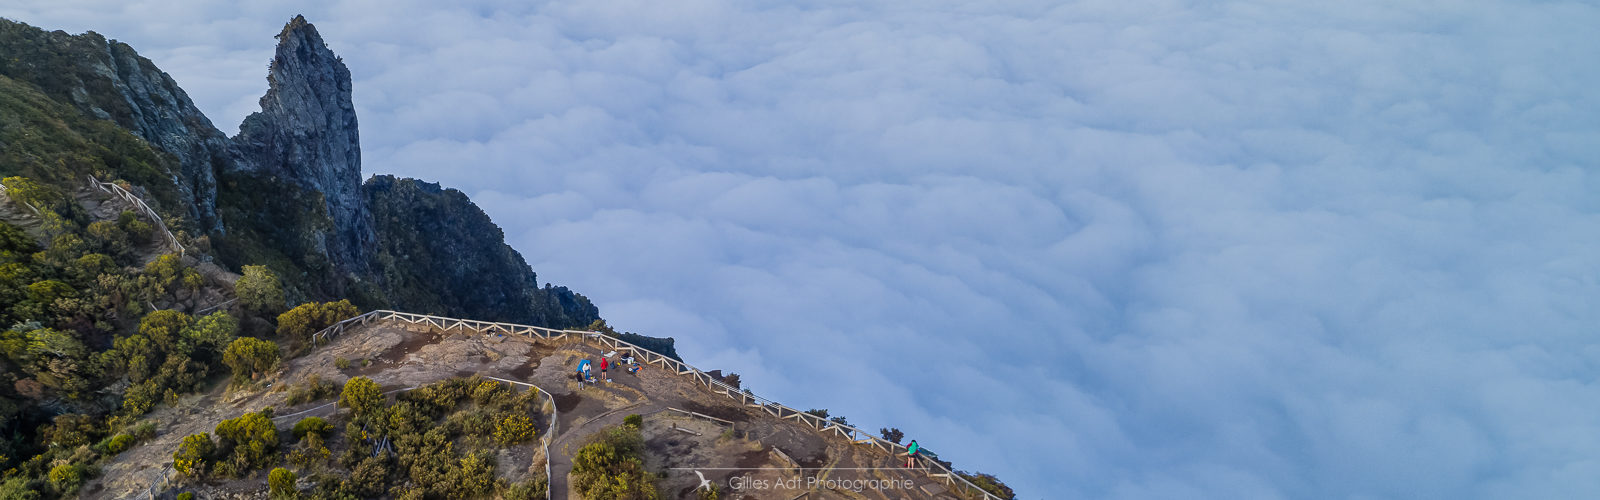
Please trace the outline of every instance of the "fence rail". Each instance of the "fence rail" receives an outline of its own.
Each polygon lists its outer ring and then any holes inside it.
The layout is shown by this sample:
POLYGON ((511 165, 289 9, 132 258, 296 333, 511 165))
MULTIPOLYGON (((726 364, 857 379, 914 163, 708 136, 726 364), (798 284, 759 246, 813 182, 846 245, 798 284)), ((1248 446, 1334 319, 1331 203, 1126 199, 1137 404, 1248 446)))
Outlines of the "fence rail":
POLYGON ((185 249, 165 224, 162 218, 141 199, 119 185, 111 182, 103 182, 90 175, 88 179, 91 185, 105 192, 123 199, 134 205, 140 213, 150 219, 166 238, 165 238, 172 250, 176 252, 182 257, 185 253, 185 249))
POLYGON ((159 492, 164 491, 170 480, 170 477, 173 471, 170 465, 163 465, 160 470, 158 478, 147 488, 144 494, 149 500, 156 500, 159 492))
MULTIPOLYGON (((336 323, 312 335, 313 342, 325 342, 351 329, 379 321, 392 321, 415 325, 425 325, 446 332, 459 331, 463 333, 518 335, 548 340, 572 337, 587 343, 603 345, 613 350, 630 352, 648 364, 655 364, 678 375, 688 377, 711 392, 725 396, 747 407, 758 408, 777 418, 796 420, 825 435, 844 437, 854 444, 873 447, 894 456, 906 453, 906 446, 883 439, 850 425, 839 423, 791 408, 772 400, 758 396, 747 389, 735 388, 688 364, 621 340, 597 332, 546 328, 535 326, 452 318, 387 310, 375 310, 336 323)), ((1002 500, 972 483, 950 468, 935 460, 925 460, 927 478, 939 480, 946 486, 959 486, 965 494, 981 494, 985 500, 1002 500)))

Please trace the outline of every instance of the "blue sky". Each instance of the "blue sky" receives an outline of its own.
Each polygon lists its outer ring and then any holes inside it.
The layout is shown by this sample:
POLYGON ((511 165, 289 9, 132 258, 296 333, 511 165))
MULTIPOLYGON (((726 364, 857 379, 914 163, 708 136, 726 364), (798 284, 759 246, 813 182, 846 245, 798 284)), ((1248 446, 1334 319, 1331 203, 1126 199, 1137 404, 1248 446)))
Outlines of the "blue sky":
POLYGON ((1600 345, 1596 333, 1600 258, 1600 92, 1600 8, 1574 2, 1175 2, 462 2, 446 8, 422 1, 205 3, 24 0, 0 4, 0 14, 50 29, 93 30, 130 43, 172 75, 228 134, 262 95, 275 32, 294 14, 305 13, 353 71, 366 171, 419 177, 464 190, 496 220, 542 278, 586 293, 620 329, 678 337, 681 353, 699 367, 733 369, 756 391, 800 408, 825 407, 865 427, 896 426, 964 468, 997 473, 1027 498, 1575 498, 1600 496, 1600 345))

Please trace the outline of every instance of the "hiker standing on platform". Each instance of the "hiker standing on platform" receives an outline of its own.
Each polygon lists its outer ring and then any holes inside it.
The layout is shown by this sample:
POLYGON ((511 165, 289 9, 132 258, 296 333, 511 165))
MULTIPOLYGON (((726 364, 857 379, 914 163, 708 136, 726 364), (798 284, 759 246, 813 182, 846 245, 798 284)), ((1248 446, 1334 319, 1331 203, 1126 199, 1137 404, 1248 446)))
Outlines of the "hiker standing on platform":
POLYGON ((608 374, 608 358, 602 356, 600 361, 600 365, 601 379, 604 381, 609 383, 610 381, 608 374))
POLYGON ((910 468, 914 466, 916 455, 921 450, 916 440, 911 440, 907 448, 908 450, 907 454, 908 460, 906 467, 910 468))

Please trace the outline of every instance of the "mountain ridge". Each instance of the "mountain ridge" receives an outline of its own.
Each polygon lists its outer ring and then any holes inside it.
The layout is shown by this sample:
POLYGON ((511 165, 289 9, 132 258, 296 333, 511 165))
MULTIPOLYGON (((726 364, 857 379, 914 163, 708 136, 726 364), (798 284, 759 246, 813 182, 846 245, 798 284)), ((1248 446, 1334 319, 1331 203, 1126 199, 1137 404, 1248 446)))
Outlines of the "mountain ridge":
MULTIPOLYGON (((482 275, 525 276, 503 280, 519 303, 508 303, 500 290, 449 286, 463 276, 414 273, 410 268, 432 269, 431 263, 408 260, 412 249, 392 247, 400 241, 416 241, 403 233, 426 221, 414 218, 382 224, 389 234, 379 234, 368 206, 382 203, 394 190, 365 187, 376 175, 363 181, 358 130, 349 71, 304 16, 294 16, 276 36, 278 43, 268 73, 269 90, 260 98, 261 110, 248 116, 232 138, 218 130, 171 77, 127 45, 91 31, 78 35, 40 29, 17 21, 0 19, 0 53, 13 55, 0 62, 0 74, 33 85, 54 100, 70 104, 88 117, 107 120, 143 139, 169 159, 171 186, 146 185, 156 198, 147 201, 168 218, 176 234, 213 254, 226 267, 237 269, 246 264, 266 264, 284 279, 290 301, 348 298, 365 308, 383 307, 563 327, 584 326, 599 318, 598 311, 585 297, 564 287, 541 286, 518 253, 514 259, 499 257, 516 251, 507 246, 497 226, 487 239, 476 233, 458 249, 490 257, 474 266, 482 275), (390 278, 406 274, 413 289, 395 293, 390 278), (466 308, 465 303, 502 304, 498 310, 466 308), (453 288, 449 293, 417 287, 453 288)), ((483 213, 462 195, 462 200, 436 200, 435 205, 483 213)), ((444 196, 443 192, 407 192, 411 199, 444 196)), ((13 175, 24 173, 0 166, 0 174, 13 175)))

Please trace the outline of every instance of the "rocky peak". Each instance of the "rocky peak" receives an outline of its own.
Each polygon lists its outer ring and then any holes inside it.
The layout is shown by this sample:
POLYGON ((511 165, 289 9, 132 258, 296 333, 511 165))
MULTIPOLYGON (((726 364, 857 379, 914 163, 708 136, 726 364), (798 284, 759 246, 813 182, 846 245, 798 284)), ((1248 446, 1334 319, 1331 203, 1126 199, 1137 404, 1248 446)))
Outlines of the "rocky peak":
POLYGON ((232 140, 237 156, 239 168, 279 178, 320 193, 334 227, 322 235, 322 245, 333 265, 346 272, 361 271, 375 237, 361 195, 361 163, 357 120, 353 104, 350 73, 340 58, 329 49, 313 25, 296 15, 277 36, 278 44, 268 74, 269 90, 260 100, 261 111, 247 117, 232 140))

